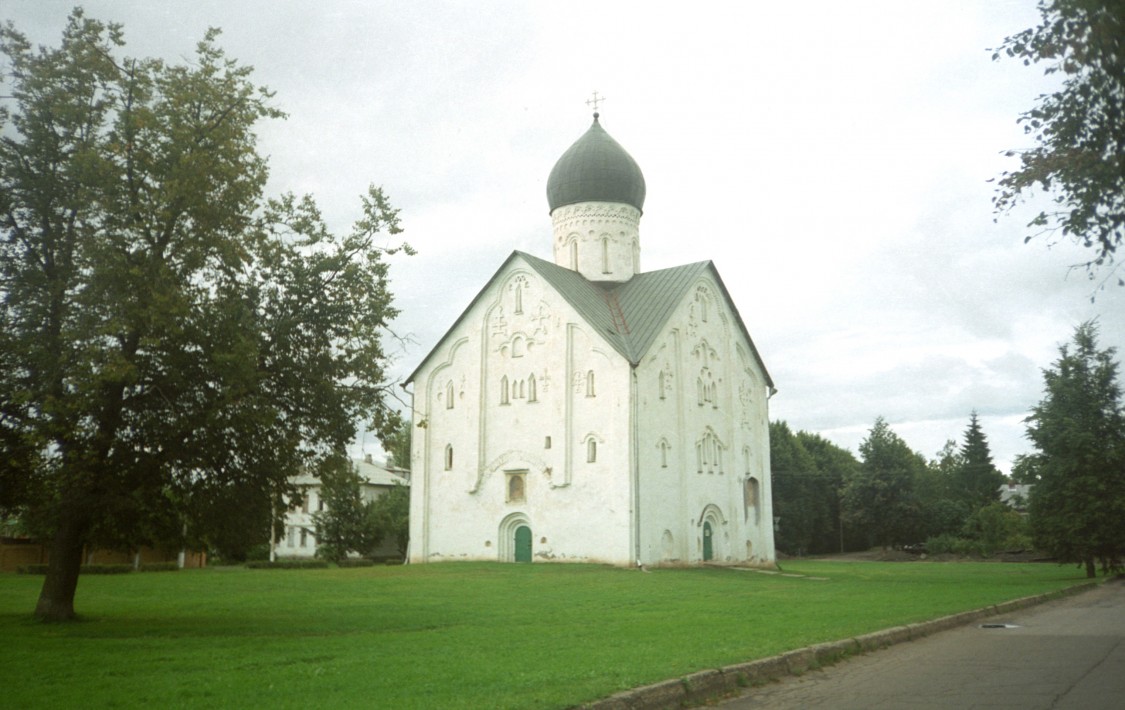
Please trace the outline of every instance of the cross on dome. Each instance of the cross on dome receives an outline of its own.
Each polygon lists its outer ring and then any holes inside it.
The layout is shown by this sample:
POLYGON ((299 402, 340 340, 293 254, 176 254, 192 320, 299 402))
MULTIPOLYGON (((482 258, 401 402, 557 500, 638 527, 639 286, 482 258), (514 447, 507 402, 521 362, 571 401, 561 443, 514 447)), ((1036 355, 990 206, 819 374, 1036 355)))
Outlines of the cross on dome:
POLYGON ((598 90, 595 90, 591 98, 586 101, 585 103, 593 108, 595 117, 598 117, 598 111, 599 103, 605 101, 607 97, 599 96, 598 90))

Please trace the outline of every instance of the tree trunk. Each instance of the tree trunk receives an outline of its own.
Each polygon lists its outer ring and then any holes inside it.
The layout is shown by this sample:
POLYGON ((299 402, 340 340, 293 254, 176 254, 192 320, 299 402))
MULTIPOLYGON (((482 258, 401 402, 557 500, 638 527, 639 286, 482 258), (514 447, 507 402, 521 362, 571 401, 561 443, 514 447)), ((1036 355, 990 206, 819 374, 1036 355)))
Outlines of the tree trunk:
POLYGON ((83 544, 81 526, 73 521, 63 521, 52 542, 47 573, 35 611, 35 617, 44 621, 67 621, 75 618, 73 603, 82 560, 83 544))
POLYGON ((1086 577, 1090 579, 1096 578, 1096 567, 1094 558, 1085 558, 1086 577))

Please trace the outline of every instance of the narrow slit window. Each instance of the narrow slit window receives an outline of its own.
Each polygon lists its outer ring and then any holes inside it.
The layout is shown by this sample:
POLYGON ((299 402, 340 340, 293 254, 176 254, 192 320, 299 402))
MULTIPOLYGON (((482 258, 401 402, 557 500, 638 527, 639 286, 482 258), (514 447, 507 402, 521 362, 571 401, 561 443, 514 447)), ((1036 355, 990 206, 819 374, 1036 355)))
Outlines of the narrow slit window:
POLYGON ((452 445, 446 445, 444 453, 444 458, 445 470, 452 470, 453 466, 453 449, 452 445))
POLYGON ((595 375, 593 370, 587 371, 586 382, 586 397, 595 397, 595 375))
POLYGON ((597 442, 593 437, 587 440, 587 462, 590 463, 596 462, 597 458, 597 442))

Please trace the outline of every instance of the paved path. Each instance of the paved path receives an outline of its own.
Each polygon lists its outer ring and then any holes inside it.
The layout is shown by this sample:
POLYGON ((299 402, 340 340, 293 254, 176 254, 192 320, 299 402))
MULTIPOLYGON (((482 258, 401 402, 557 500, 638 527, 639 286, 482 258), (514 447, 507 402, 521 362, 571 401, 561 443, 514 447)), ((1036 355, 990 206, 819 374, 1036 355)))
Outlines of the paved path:
POLYGON ((1006 708, 1025 710, 1052 709, 1096 710, 1125 708, 1125 580, 1106 583, 1093 590, 1002 616, 998 616, 848 660, 830 667, 747 690, 743 696, 719 704, 725 710, 812 708, 840 709, 955 708, 959 710, 1006 708), (1014 625, 1009 628, 980 628, 981 623, 1014 625))

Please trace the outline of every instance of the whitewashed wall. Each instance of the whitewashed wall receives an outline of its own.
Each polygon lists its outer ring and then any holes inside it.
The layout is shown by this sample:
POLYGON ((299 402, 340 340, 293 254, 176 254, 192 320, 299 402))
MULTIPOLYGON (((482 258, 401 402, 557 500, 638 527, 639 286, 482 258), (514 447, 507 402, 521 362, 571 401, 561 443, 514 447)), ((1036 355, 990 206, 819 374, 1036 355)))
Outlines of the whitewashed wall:
POLYGON ((770 566, 774 561, 768 444, 768 395, 765 377, 716 282, 708 277, 700 279, 673 315, 638 368, 640 500, 641 560, 647 564, 680 564, 701 562, 703 555, 703 522, 709 519, 713 529, 713 560, 721 562, 751 562, 770 566))
POLYGON ((412 455, 411 562, 457 559, 503 560, 512 558, 511 534, 517 524, 531 527, 534 559, 628 563, 632 560, 629 459, 629 367, 622 357, 589 329, 584 320, 519 257, 512 259, 417 373, 414 386, 415 432, 412 455), (523 474, 524 500, 510 500, 509 479, 523 474), (594 441, 596 461, 587 462, 589 442, 594 441), (446 446, 452 447, 452 467, 446 468, 446 446), (592 393, 587 376, 593 372, 592 393))

